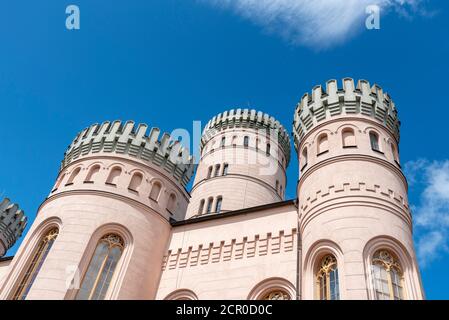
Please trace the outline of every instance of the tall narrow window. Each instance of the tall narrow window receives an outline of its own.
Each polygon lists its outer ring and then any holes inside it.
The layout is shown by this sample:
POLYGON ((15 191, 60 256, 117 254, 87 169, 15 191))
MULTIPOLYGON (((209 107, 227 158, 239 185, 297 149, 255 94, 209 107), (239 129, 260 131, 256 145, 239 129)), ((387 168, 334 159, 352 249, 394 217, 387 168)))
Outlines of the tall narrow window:
POLYGON ((108 184, 113 185, 117 185, 119 178, 122 172, 122 169, 119 167, 114 167, 110 173, 106 182, 108 184))
POLYGON ((100 165, 94 165, 89 171, 84 182, 85 183, 92 183, 94 182, 97 175, 100 171, 100 165))
POLYGON ((225 163, 223 167, 223 170, 222 175, 225 176, 228 174, 229 164, 225 163))
POLYGON ((386 250, 379 250, 373 255, 372 270, 374 280, 375 298, 378 300, 400 300, 404 299, 403 280, 402 269, 400 264, 396 258, 391 253, 386 250))
POLYGON ((283 197, 283 188, 281 184, 280 189, 280 196, 283 197))
POLYGON ((352 128, 345 128, 342 132, 343 147, 347 148, 356 146, 356 141, 354 131, 352 128))
POLYGON ((319 136, 318 141, 318 148, 317 153, 320 154, 321 154, 329 150, 329 147, 328 138, 327 134, 323 134, 319 136))
POLYGON ((318 297, 321 300, 340 300, 339 290, 338 267, 336 258, 332 255, 326 255, 320 262, 318 271, 316 276, 318 297))
POLYGON ((226 137, 222 137, 221 142, 221 147, 224 148, 226 143, 226 137))
POLYGON ((260 139, 258 137, 256 140, 256 150, 259 150, 260 139))
POLYGON ((45 234, 38 244, 35 253, 34 253, 30 263, 17 288, 12 299, 15 300, 24 300, 27 296, 49 252, 57 237, 59 232, 58 228, 54 228, 45 234))
POLYGON ((232 146, 235 147, 236 147, 237 143, 237 136, 233 136, 232 141, 232 146))
POLYGON ((128 189, 132 190, 133 191, 138 192, 143 180, 143 176, 142 174, 137 172, 138 173, 134 173, 130 182, 128 189))
POLYGON ((124 242, 122 238, 115 234, 108 234, 100 239, 83 280, 81 284, 80 289, 76 297, 76 300, 104 300, 116 268, 124 249, 124 242))
POLYGON ((250 137, 246 136, 244 138, 244 146, 246 149, 249 145, 249 138, 250 137))
POLYGON ((215 212, 218 213, 222 212, 221 211, 222 203, 223 199, 222 197, 218 197, 217 200, 215 208, 215 212))
POLYGON ((153 201, 158 201, 162 187, 161 183, 157 182, 154 182, 150 193, 150 199, 155 200, 153 201))
POLYGON ((70 176, 66 184, 67 185, 71 185, 75 182, 74 181, 80 172, 81 170, 81 168, 79 167, 75 169, 70 176))
POLYGON ((208 213, 208 214, 212 212, 212 210, 213 198, 209 198, 207 204, 206 213, 208 213))
POLYGON ((199 209, 198 208, 198 213, 199 215, 203 214, 204 207, 205 203, 205 201, 203 198, 200 202, 199 209))
POLYGON ((66 175, 65 172, 57 181, 55 185, 54 190, 57 190, 61 184, 64 179, 66 175))
POLYGON ((168 203, 167 205, 167 209, 171 214, 175 213, 177 205, 177 199, 175 194, 173 193, 171 193, 169 197, 168 203))
POLYGON ((208 177, 208 179, 211 178, 212 174, 213 168, 211 165, 208 169, 207 179, 208 177))
POLYGON ((276 193, 280 192, 279 191, 279 182, 280 181, 276 180, 276 193))
POLYGON ((219 176, 220 172, 220 166, 221 168, 220 164, 218 164, 215 166, 215 170, 214 177, 215 177, 219 176))
POLYGON ((302 166, 302 168, 306 166, 308 162, 308 152, 307 148, 304 148, 302 152, 301 162, 302 166))
POLYGON ((266 154, 268 157, 271 153, 271 147, 270 143, 267 143, 266 148, 266 154))
POLYGON ((399 159, 397 150, 393 143, 391 143, 391 149, 394 161, 397 161, 395 162, 399 163, 399 159))
POLYGON ((379 142, 379 135, 376 133, 371 131, 369 134, 371 146, 372 150, 379 151, 380 151, 379 142))

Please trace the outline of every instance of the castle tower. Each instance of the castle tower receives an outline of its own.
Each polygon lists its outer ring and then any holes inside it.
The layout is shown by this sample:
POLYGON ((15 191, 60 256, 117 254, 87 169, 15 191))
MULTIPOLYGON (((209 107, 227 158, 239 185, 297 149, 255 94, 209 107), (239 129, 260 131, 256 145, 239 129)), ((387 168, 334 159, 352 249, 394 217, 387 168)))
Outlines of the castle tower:
POLYGON ((389 95, 376 85, 372 86, 366 81, 360 80, 355 87, 353 80, 346 78, 339 89, 335 80, 328 81, 325 92, 321 86, 314 87, 311 95, 305 94, 298 105, 294 117, 294 139, 300 162, 300 179, 298 185, 300 232, 302 240, 302 258, 300 262, 302 271, 301 290, 303 299, 420 299, 424 297, 412 239, 412 220, 407 198, 407 181, 401 170, 399 158, 399 128, 400 124, 395 106, 389 95))
POLYGON ((272 117, 264 113, 246 109, 236 109, 219 114, 209 121, 204 130, 201 142, 201 159, 200 159, 191 193, 192 199, 187 211, 187 218, 197 217, 205 214, 225 212, 277 202, 284 200, 286 182, 286 169, 290 160, 290 143, 288 133, 281 124, 272 117))
POLYGON ((135 126, 133 122, 122 123, 115 121, 89 127, 77 136, 67 150, 54 188, 39 209, 36 219, 12 262, 9 274, 0 291, 0 298, 5 299, 154 299, 159 281, 163 257, 171 232, 170 219, 183 220, 190 197, 185 189, 193 170, 193 160, 177 141, 173 142, 167 133, 159 139, 159 129, 153 127, 150 131, 145 124, 135 126))
POLYGON ((11 248, 20 237, 27 224, 27 219, 23 212, 17 204, 11 203, 9 199, 5 198, 0 203, 0 258, 4 255, 9 248, 11 248))

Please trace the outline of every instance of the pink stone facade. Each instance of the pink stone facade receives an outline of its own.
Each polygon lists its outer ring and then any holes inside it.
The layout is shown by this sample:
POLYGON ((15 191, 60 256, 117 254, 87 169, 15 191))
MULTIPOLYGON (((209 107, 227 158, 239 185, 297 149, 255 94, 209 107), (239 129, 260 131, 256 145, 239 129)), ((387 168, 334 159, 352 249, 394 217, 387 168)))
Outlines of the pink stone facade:
POLYGON ((130 122, 123 124, 116 122, 92 126, 80 133, 66 152, 55 186, 39 209, 37 216, 13 259, 0 261, 0 299, 13 299, 45 234, 54 227, 60 231, 28 289, 24 299, 75 299, 96 254, 97 245, 104 235, 115 234, 123 241, 121 254, 108 279, 103 299, 176 299, 257 300, 280 295, 285 299, 321 299, 324 292, 320 286, 320 263, 327 254, 335 258, 338 269, 336 285, 339 299, 377 299, 376 275, 373 271, 378 250, 386 250, 393 256, 400 275, 401 299, 425 299, 412 238, 412 219, 407 196, 407 181, 401 170, 399 155, 399 122, 393 101, 377 86, 371 86, 368 82, 345 79, 339 89, 335 80, 328 81, 325 89, 318 86, 302 98, 294 114, 294 142, 299 160, 297 198, 285 201, 286 183, 296 183, 298 176, 287 177, 286 172, 290 159, 290 135, 281 124, 269 115, 251 110, 230 110, 214 117, 204 130, 198 164, 191 190, 185 189, 194 170, 193 160, 183 148, 168 135, 159 136, 159 130, 130 122))

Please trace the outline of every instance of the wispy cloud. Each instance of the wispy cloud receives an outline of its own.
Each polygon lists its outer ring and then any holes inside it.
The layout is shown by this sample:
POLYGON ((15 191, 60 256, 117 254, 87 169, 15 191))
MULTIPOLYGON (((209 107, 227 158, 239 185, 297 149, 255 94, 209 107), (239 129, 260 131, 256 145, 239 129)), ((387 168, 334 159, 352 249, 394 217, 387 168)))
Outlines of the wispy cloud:
POLYGON ((278 34, 291 43, 304 45, 316 48, 326 48, 343 42, 364 29, 364 20, 367 16, 365 10, 368 5, 379 5, 382 13, 395 12, 400 15, 409 16, 420 10, 420 4, 426 0, 199 0, 203 2, 208 3, 222 8, 229 9, 260 26, 267 32, 278 34))
POLYGON ((405 173, 409 180, 411 188, 421 191, 419 200, 413 207, 414 221, 418 239, 417 246, 418 258, 422 266, 426 266, 441 254, 448 251, 449 233, 449 160, 431 162, 421 158, 420 160, 409 162, 405 165, 405 173))

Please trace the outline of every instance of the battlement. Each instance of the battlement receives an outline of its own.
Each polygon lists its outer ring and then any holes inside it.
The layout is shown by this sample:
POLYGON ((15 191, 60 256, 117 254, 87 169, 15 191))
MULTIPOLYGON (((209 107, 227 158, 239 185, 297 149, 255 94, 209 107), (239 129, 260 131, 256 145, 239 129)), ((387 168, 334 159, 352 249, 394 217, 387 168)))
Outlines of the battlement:
POLYGON ((358 114, 370 117, 381 123, 391 132, 398 142, 400 138, 399 128, 400 124, 396 107, 388 93, 384 93, 381 87, 375 84, 372 87, 369 82, 365 80, 358 80, 356 88, 353 79, 349 78, 344 78, 342 82, 344 87, 338 89, 337 80, 329 80, 326 84, 326 90, 324 91, 321 85, 315 86, 311 94, 305 93, 297 106, 294 117, 293 131, 295 147, 297 151, 301 140, 304 136, 313 126, 330 118, 336 116, 347 115, 349 116, 358 114))
POLYGON ((265 130, 269 131, 273 130, 277 133, 279 146, 283 152, 286 160, 287 160, 287 167, 290 160, 290 149, 291 151, 289 135, 288 131, 273 117, 260 111, 245 109, 231 109, 215 116, 208 122, 204 129, 201 144, 201 148, 219 131, 230 128, 249 128, 257 130, 265 130))
POLYGON ((3 242, 7 249, 13 246, 20 237, 27 224, 27 218, 17 204, 11 203, 9 199, 5 197, 0 204, 0 241, 3 242))
POLYGON ((140 124, 136 126, 132 120, 125 123, 118 121, 111 122, 107 121, 100 125, 95 124, 85 129, 79 133, 70 145, 65 153, 61 168, 62 169, 74 161, 82 157, 99 153, 114 153, 117 155, 128 155, 148 163, 159 166, 172 175, 179 182, 185 187, 191 179, 194 169, 194 161, 187 148, 182 147, 179 141, 174 141, 168 133, 164 133, 159 140, 160 130, 154 127, 149 130, 147 124, 140 124))

